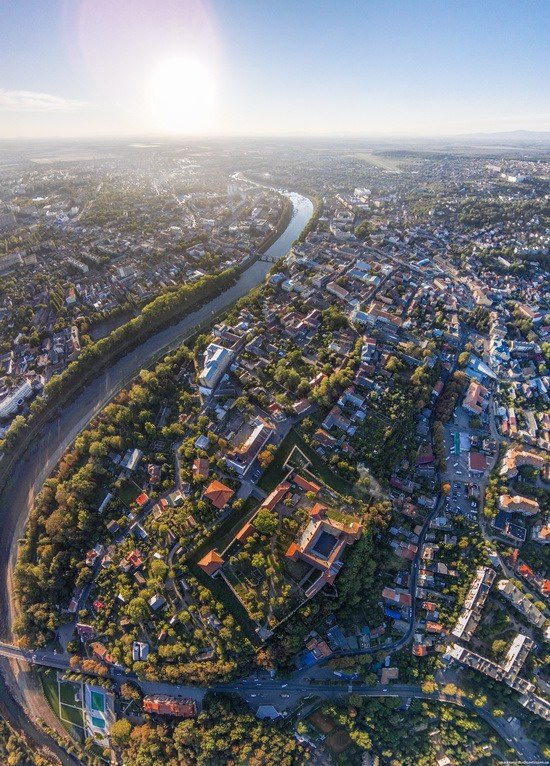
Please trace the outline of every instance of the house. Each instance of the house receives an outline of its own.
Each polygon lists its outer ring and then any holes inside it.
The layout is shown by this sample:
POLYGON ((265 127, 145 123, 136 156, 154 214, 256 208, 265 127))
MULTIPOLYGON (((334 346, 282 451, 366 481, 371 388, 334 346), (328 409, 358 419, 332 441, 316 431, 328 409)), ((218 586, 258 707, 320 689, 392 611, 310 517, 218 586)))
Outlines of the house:
POLYGON ((223 558, 218 554, 216 550, 211 550, 198 562, 198 566, 210 576, 213 576, 221 567, 225 563, 223 558))
POLYGON ((161 469, 159 465, 153 464, 148 464, 147 468, 149 484, 154 485, 159 484, 161 477, 161 469))
POLYGON ((202 458, 196 458, 193 463, 192 470, 193 477, 200 480, 208 478, 209 474, 209 463, 208 459, 202 458))
POLYGON ((213 480, 204 492, 203 497, 209 500, 218 510, 222 510, 229 502, 234 494, 234 490, 233 490, 217 480, 213 480))
POLYGON ((257 531, 253 523, 247 522, 239 531, 235 536, 234 540, 242 544, 253 534, 257 531))
POLYGON ((108 649, 100 642, 94 642, 89 645, 94 655, 101 660, 109 664, 113 664, 114 660, 113 656, 109 653, 108 649))
POLYGON ((161 595, 157 593, 150 598, 148 602, 152 610, 156 611, 163 607, 166 603, 166 601, 161 595))
POLYGON ((166 695, 145 695, 143 699, 143 709, 146 713, 161 715, 168 715, 183 718, 191 718, 196 717, 197 713, 196 702, 192 699, 171 697, 166 695))
POLYGON ((381 671, 381 675, 380 682, 382 686, 386 686, 389 682, 394 680, 398 680, 399 676, 399 669, 396 667, 383 667, 381 671))

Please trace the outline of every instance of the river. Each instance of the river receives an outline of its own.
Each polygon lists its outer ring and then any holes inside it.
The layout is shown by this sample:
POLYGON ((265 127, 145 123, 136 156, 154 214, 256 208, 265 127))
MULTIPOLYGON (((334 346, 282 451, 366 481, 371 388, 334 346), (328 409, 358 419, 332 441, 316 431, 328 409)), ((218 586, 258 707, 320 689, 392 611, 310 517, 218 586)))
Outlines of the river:
MULTIPOLYGON (((270 262, 256 261, 241 274, 237 282, 227 290, 181 320, 148 339, 139 347, 120 359, 109 369, 100 373, 94 382, 89 385, 46 426, 14 470, 0 497, 0 633, 5 640, 11 640, 11 626, 13 615, 11 576, 17 553, 17 541, 22 537, 28 514, 36 496, 66 449, 91 420, 121 388, 128 384, 137 373, 176 346, 200 327, 262 282, 272 266, 270 262)), ((299 194, 284 191, 294 207, 293 215, 285 230, 266 252, 265 257, 278 259, 285 256, 311 218, 313 211, 312 201, 299 194)), ((33 725, 13 698, 3 674, 0 672, 0 697, 2 701, 1 711, 16 728, 25 730, 39 747, 45 744, 45 735, 33 725)), ((11 683, 16 683, 10 669, 2 662, 3 667, 11 683)), ((62 759, 64 763, 74 763, 70 757, 62 759)), ((58 755, 60 749, 52 744, 58 755)))

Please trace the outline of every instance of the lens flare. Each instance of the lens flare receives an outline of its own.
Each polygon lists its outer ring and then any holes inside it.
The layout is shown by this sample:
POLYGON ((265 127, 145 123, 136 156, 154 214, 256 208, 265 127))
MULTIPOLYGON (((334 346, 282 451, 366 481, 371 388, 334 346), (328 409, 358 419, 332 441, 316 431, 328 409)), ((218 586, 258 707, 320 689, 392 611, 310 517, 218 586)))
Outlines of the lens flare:
POLYGON ((189 133, 205 127, 214 110, 215 94, 215 87, 213 75, 203 63, 196 59, 179 57, 163 61, 154 71, 150 80, 150 105, 154 126, 159 130, 174 133, 189 133))

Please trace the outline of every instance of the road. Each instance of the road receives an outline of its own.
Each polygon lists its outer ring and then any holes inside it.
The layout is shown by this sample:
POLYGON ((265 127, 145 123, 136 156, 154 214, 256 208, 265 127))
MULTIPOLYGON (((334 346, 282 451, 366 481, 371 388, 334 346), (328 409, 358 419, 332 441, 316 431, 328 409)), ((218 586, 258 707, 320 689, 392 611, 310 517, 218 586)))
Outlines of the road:
MULTIPOLYGON (((15 468, 11 480, 0 496, 0 588, 4 589, 0 610, 0 627, 3 635, 11 638, 11 597, 9 585, 10 570, 15 560, 17 549, 17 538, 22 535, 27 515, 37 494, 67 447, 114 395, 132 379, 139 370, 153 362, 195 332, 197 328, 246 293, 263 279, 270 268, 269 264, 256 262, 245 272, 234 286, 172 327, 166 329, 120 360, 109 370, 103 373, 68 406, 56 416, 35 442, 34 447, 15 468)), ((238 693, 250 702, 260 694, 264 704, 280 704, 283 693, 291 700, 309 694, 341 695, 351 690, 367 696, 415 696, 451 702, 467 707, 472 704, 466 701, 445 698, 441 695, 423 695, 419 687, 400 686, 383 688, 360 686, 337 686, 300 680, 305 674, 322 676, 331 673, 327 668, 309 668, 295 673, 292 682, 247 680, 230 685, 215 686, 209 690, 238 693)), ((40 747, 46 745, 56 753, 64 765, 75 763, 36 728, 13 699, 3 677, 0 681, 0 690, 10 722, 25 732, 40 747)), ((311 216, 313 207, 310 201, 299 195, 291 195, 298 209, 285 231, 268 252, 278 252, 280 257, 286 253, 311 216)), ((45 665, 63 670, 69 667, 69 655, 58 655, 46 650, 26 651, 5 643, 0 645, 0 655, 14 659, 45 665)), ((420 561, 419 553, 412 564, 410 591, 414 596, 408 632, 396 642, 366 650, 350 651, 348 655, 370 653, 382 650, 392 652, 402 648, 412 639, 415 617, 415 593, 420 561)), ((199 703, 209 689, 153 682, 140 682, 146 693, 178 694, 195 698, 199 703)), ((521 751, 506 728, 507 721, 493 719, 489 712, 475 708, 476 712, 482 717, 513 746, 522 757, 530 757, 527 751, 532 745, 528 742, 521 751)), ((432 519, 440 508, 440 497, 435 509, 428 515, 419 539, 419 552, 432 519)), ((137 681, 134 675, 127 676, 122 669, 112 668, 109 674, 113 679, 137 681)))
MULTIPOLYGON (((263 281, 272 266, 268 263, 257 261, 244 271, 233 286, 177 323, 148 339, 139 347, 120 359, 109 369, 103 372, 68 405, 53 416, 49 424, 39 433, 22 460, 12 468, 10 479, 0 495, 0 636, 11 639, 11 623, 14 617, 11 578, 17 554, 17 541, 22 537, 29 511, 44 483, 69 445, 106 404, 143 368, 153 363, 170 350, 175 348, 218 314, 263 281)), ((304 196, 286 191, 296 211, 284 231, 265 253, 277 258, 285 256, 313 214, 313 203, 304 196)), ((12 707, 4 706, 8 720, 17 730, 25 730, 39 747, 44 747, 44 734, 32 724, 14 700, 12 707)), ((3 700, 12 697, 9 685, 16 683, 4 662, 4 673, 0 675, 0 695, 3 700)), ((49 744, 54 751, 53 739, 49 744)))
MULTIPOLYGON (((325 698, 344 697, 351 692, 367 697, 392 697, 426 699, 458 705, 476 713, 487 723, 525 760, 535 761, 540 756, 536 744, 517 736, 517 730, 503 717, 495 718, 487 707, 478 708, 469 699, 453 695, 445 695, 441 690, 431 694, 424 693, 420 687, 415 685, 397 685, 384 687, 336 683, 331 670, 317 669, 317 676, 322 674, 326 678, 315 678, 316 671, 310 667, 307 671, 310 677, 300 680, 272 679, 266 674, 232 683, 215 685, 209 688, 195 686, 170 684, 161 682, 138 681, 134 675, 127 675, 120 669, 112 668, 108 676, 119 682, 126 681, 138 682, 145 694, 165 694, 195 699, 199 708, 208 691, 237 694, 253 707, 262 704, 275 706, 279 710, 294 707, 303 696, 313 695, 325 698)), ((63 670, 70 669, 69 655, 58 655, 49 650, 25 650, 0 642, 0 655, 20 659, 63 670)))

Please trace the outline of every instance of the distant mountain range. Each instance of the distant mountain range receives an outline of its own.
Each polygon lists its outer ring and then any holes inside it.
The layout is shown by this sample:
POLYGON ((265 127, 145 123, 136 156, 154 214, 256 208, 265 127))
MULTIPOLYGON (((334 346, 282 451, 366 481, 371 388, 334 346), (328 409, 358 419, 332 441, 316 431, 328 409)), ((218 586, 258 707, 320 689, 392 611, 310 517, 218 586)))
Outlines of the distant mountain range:
POLYGON ((462 134, 454 136, 455 139, 470 140, 480 140, 494 142, 509 142, 546 143, 550 142, 550 131, 544 131, 514 130, 516 131, 500 132, 462 134))

